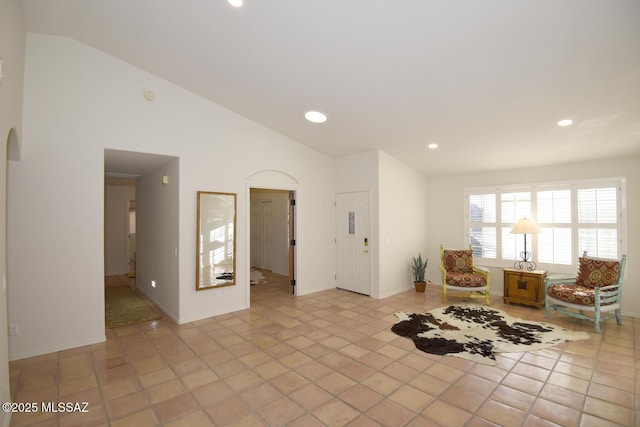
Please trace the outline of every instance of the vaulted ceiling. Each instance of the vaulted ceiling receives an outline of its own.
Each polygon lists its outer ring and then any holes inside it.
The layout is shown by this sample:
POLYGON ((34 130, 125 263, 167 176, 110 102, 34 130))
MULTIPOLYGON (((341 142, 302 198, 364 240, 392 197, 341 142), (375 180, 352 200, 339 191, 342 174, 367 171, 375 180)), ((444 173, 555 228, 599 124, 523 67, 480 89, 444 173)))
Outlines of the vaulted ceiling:
POLYGON ((23 0, 27 31, 70 37, 172 82, 329 156, 337 157, 375 149, 381 149, 427 175, 525 167, 640 154, 640 2, 636 0, 262 0, 245 0, 243 8, 232 7, 224 0, 23 0), (302 115, 311 108, 327 113, 330 119, 324 125, 307 122, 302 115), (559 128, 557 121, 572 118, 573 125, 559 128), (427 149, 429 143, 438 143, 437 150, 427 149))

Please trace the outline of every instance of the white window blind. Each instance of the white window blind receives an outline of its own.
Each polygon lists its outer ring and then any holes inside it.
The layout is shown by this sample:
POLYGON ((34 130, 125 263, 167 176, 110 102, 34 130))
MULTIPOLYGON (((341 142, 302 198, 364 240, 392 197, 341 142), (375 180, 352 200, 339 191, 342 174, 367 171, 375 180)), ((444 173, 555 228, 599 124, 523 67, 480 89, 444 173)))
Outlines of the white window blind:
POLYGON ((607 258, 617 258, 618 250, 618 226, 617 191, 615 187, 606 188, 579 189, 577 193, 578 209, 579 252, 587 251, 595 256, 607 258))
POLYGON ((577 259, 586 250, 590 256, 618 259, 626 242, 623 238, 626 227, 624 222, 625 214, 622 210, 625 204, 624 178, 612 178, 603 180, 556 183, 544 183, 513 186, 505 186, 489 189, 465 189, 465 207, 467 211, 465 227, 468 239, 474 250, 474 255, 487 265, 508 266, 518 259, 524 245, 524 235, 514 235, 509 232, 520 218, 530 218, 538 224, 541 233, 527 236, 527 250, 532 252, 532 260, 538 263, 538 267, 558 271, 571 271, 576 267, 577 259))
POLYGON ((536 191, 536 220, 541 231, 537 236, 537 262, 542 263, 571 265, 574 261, 573 246, 571 189, 567 186, 554 189, 536 191))
POLYGON ((474 252, 474 256, 486 258, 496 258, 496 229, 497 225, 496 220, 496 194, 474 194, 469 197, 469 224, 468 226, 470 243, 474 252))
POLYGON ((513 192, 501 193, 501 205, 500 209, 501 213, 501 245, 502 259, 509 260, 516 260, 523 249, 524 245, 524 235, 512 234, 510 232, 520 218, 531 218, 531 192, 527 191, 513 192))

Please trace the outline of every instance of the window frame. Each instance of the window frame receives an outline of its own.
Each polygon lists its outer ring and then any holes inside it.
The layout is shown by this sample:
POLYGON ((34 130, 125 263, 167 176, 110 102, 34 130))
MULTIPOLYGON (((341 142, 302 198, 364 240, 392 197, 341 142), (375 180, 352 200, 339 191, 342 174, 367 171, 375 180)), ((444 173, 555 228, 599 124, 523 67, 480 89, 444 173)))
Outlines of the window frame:
POLYGON ((577 272, 578 257, 582 255, 579 251, 579 244, 578 231, 580 227, 578 220, 578 203, 577 194, 578 190, 616 187, 617 222, 615 223, 617 232, 617 259, 627 252, 627 208, 626 179, 622 177, 607 178, 514 184, 464 188, 463 192, 465 213, 463 217, 465 246, 471 244, 471 228, 476 227, 480 224, 487 224, 486 227, 495 227, 495 258, 489 258, 474 254, 476 264, 491 267, 506 268, 513 267, 515 260, 503 258, 502 228, 514 224, 502 222, 502 193, 509 193, 530 192, 530 203, 531 219, 537 222, 537 192, 552 190, 570 190, 571 218, 569 226, 571 230, 571 264, 549 263, 538 262, 538 235, 527 235, 527 250, 532 252, 532 260, 537 263, 537 269, 550 271, 556 273, 573 273, 577 272), (470 196, 493 194, 495 198, 495 222, 472 222, 470 216, 470 196))

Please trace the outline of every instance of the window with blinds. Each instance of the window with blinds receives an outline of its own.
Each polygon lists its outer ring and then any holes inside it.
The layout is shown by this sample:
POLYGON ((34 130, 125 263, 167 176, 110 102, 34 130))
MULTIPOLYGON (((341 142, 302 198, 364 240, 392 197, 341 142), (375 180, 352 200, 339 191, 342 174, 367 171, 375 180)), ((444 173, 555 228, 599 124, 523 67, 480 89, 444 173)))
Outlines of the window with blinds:
POLYGON ((536 222, 540 230, 539 234, 527 236, 527 248, 538 267, 554 271, 575 271, 578 257, 586 250, 590 256, 618 259, 623 251, 625 222, 626 215, 623 211, 625 194, 625 183, 622 177, 602 180, 555 183, 545 183, 487 188, 470 188, 465 190, 465 227, 468 241, 472 246, 475 254, 485 265, 510 266, 524 249, 524 235, 510 233, 519 218, 529 218, 536 222))

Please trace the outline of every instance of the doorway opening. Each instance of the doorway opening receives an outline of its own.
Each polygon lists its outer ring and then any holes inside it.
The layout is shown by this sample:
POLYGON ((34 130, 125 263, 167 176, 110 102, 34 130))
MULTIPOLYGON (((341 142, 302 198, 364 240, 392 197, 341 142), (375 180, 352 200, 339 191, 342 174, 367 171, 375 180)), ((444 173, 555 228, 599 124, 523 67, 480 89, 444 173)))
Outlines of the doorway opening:
POLYGON ((178 312, 178 256, 173 256, 159 262, 163 253, 177 253, 179 182, 179 161, 177 157, 119 150, 104 149, 104 259, 105 287, 118 287, 127 286, 161 310, 176 316, 178 312))
POLYGON ((104 253, 105 259, 105 277, 122 275, 131 278, 135 278, 135 271, 130 263, 135 254, 135 249, 132 245, 135 241, 135 229, 133 235, 131 229, 132 225, 130 211, 132 204, 135 210, 136 188, 136 182, 134 178, 113 177, 106 175, 105 180, 105 249, 104 253))
POLYGON ((286 293, 296 295, 295 251, 296 247, 295 212, 295 191, 278 189, 262 188, 250 188, 250 248, 249 252, 250 260, 250 293, 261 292, 268 286, 270 292, 286 293))

